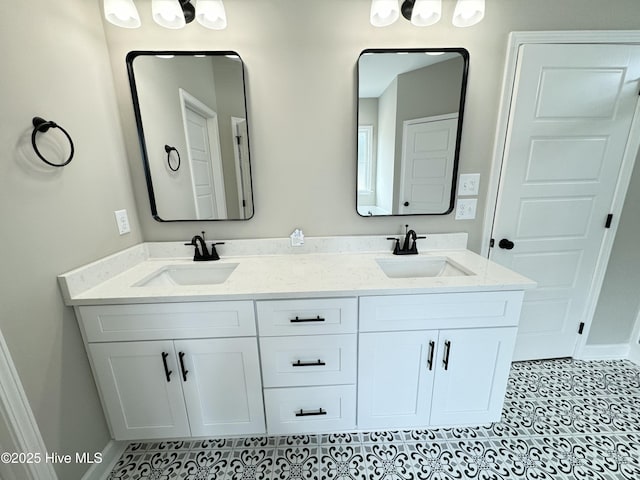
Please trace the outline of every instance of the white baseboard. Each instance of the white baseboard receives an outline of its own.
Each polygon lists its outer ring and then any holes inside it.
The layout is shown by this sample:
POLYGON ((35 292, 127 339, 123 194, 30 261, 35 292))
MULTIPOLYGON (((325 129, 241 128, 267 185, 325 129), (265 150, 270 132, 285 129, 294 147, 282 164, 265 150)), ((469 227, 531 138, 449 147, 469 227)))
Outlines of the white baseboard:
POLYGON ((640 348, 637 346, 630 348, 629 354, 627 358, 632 362, 637 365, 640 366, 640 348))
POLYGON ((629 358, 630 348, 628 342, 623 344, 585 345, 575 357, 581 360, 602 360, 625 359, 629 358))
POLYGON ((96 463, 91 466, 83 476, 81 480, 106 480, 109 474, 112 470, 115 464, 120 458, 129 443, 125 442, 119 442, 111 440, 102 451, 102 460, 100 463, 96 463))

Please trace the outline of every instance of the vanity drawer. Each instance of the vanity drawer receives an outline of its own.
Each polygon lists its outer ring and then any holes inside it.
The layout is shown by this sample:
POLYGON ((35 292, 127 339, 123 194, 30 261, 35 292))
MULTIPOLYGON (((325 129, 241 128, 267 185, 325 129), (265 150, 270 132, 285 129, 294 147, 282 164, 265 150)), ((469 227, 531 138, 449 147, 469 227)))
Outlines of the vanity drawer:
POLYGON ((355 333, 357 329, 357 298, 338 298, 336 299, 313 299, 260 301, 256 302, 258 320, 260 336, 331 334, 355 333))
POLYGON ((352 384, 356 382, 357 351, 357 338, 355 334, 338 335, 300 336, 274 337, 264 337, 260 339, 263 379, 264 387, 305 386, 343 384, 352 384))
POLYGON ((356 425, 355 419, 356 403, 356 385, 345 385, 341 386, 304 387, 290 388, 265 389, 264 393, 268 435, 311 433, 329 431, 341 431, 354 429, 356 425))
POLYGON ((360 297, 359 331, 394 331, 451 328, 518 326, 523 295, 523 291, 507 291, 503 292, 491 292, 376 296, 360 297))
POLYGON ((116 305, 88 306, 77 307, 78 316, 88 342, 197 338, 202 337, 231 337, 252 336, 256 335, 253 301, 230 301, 228 302, 204 302, 116 305))

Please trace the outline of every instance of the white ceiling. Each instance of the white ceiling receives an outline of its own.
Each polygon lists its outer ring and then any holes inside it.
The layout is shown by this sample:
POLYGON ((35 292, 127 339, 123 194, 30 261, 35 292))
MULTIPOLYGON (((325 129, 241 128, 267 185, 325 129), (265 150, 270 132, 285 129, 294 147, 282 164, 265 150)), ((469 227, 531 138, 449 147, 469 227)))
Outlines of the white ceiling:
POLYGON ((397 75, 454 58, 461 54, 454 52, 447 52, 440 55, 430 55, 423 52, 410 52, 408 53, 372 53, 363 54, 359 59, 358 65, 359 77, 359 87, 358 94, 359 98, 376 98, 380 96, 397 75))

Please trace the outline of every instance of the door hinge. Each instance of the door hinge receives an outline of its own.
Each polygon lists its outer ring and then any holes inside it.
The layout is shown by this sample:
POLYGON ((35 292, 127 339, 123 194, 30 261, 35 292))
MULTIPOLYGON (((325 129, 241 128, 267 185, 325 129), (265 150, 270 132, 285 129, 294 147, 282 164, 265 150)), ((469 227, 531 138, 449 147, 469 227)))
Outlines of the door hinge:
POLYGON ((234 137, 236 138, 236 141, 237 145, 241 145, 241 139, 242 137, 238 135, 239 136, 234 137))
POLYGON ((242 202, 242 206, 245 207, 246 207, 246 202, 243 198, 242 202))
POLYGON ((578 334, 582 335, 584 330, 585 324, 584 322, 579 323, 578 334))
POLYGON ((490 241, 490 248, 493 248, 495 244, 495 239, 491 238, 490 241))
POLYGON ((612 223, 613 218, 613 214, 608 214, 605 224, 605 228, 610 228, 612 223))

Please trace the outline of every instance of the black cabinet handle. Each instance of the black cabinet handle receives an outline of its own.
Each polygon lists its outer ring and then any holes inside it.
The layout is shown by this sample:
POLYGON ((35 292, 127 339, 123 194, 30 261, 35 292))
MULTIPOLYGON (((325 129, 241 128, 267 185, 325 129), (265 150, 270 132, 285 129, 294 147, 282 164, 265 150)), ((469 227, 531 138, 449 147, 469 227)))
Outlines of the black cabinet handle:
POLYGON ((433 368, 433 363, 435 347, 435 342, 430 340, 429 345, 429 350, 427 364, 430 372, 433 368))
POLYGON ((162 352, 162 359, 167 382, 171 382, 170 377, 172 373, 172 372, 168 367, 167 362, 167 358, 169 354, 165 352, 162 352))
POLYGON ((325 320, 323 317, 322 319, 319 315, 315 318, 302 318, 302 319, 297 316, 296 315, 295 319, 290 319, 291 324, 292 323, 296 323, 315 322, 324 322, 325 320))
POLYGON ((300 411, 295 413, 295 417, 311 416, 326 415, 327 413, 326 411, 321 408, 320 407, 319 411, 304 412, 304 410, 300 408, 300 411))
POLYGON ((444 370, 448 370, 449 363, 449 359, 451 346, 451 342, 447 340, 447 341, 444 342, 445 350, 444 354, 443 361, 444 370))
POLYGON ((515 245, 514 242, 511 241, 505 238, 504 238, 500 240, 498 244, 499 248, 509 250, 513 249, 515 245))
POLYGON ((183 352, 179 352, 179 358, 183 381, 187 382, 187 375, 189 371, 185 369, 184 363, 184 359, 185 353, 183 352))
POLYGON ((402 204, 406 207, 407 207, 411 204, 407 201, 406 201, 402 204))
POLYGON ((325 366, 326 364, 327 363, 323 362, 319 359, 318 358, 317 362, 301 362, 301 360, 297 360, 296 362, 292 363, 292 367, 298 367, 319 366, 325 366))

